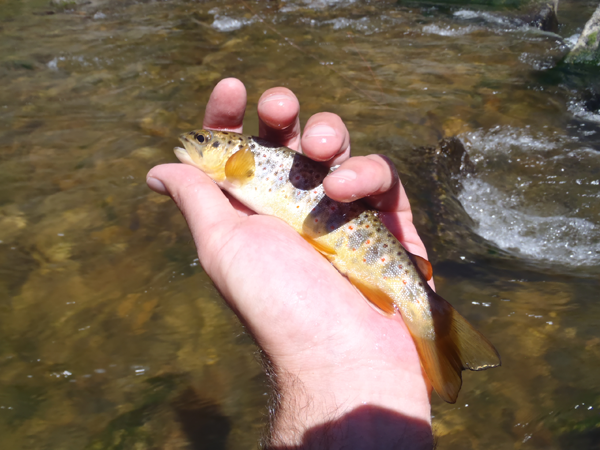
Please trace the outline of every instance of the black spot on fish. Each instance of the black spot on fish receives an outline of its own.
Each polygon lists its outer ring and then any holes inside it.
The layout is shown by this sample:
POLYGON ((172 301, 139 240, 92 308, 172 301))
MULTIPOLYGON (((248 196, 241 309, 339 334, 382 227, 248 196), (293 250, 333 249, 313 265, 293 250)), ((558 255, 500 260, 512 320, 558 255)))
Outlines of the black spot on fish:
POLYGON ((211 145, 215 148, 219 147, 220 143, 221 142, 216 141, 211 145))
POLYGON ((229 142, 228 140, 228 144, 232 144, 232 143, 231 139, 229 142))
POLYGON ((222 134, 226 135, 230 134, 227 132, 222 132, 222 134))

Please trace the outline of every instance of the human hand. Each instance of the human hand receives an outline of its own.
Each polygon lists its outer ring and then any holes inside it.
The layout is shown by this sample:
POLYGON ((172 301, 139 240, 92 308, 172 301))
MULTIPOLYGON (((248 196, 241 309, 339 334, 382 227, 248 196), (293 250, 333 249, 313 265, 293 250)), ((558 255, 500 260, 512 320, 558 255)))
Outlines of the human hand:
MULTIPOLYGON (((361 443, 358 447, 386 448, 401 442, 409 448, 431 448, 429 385, 424 377, 412 339, 400 317, 384 317, 370 305, 354 287, 288 225, 274 217, 255 215, 223 194, 210 178, 194 167, 181 164, 168 164, 153 168, 148 175, 148 184, 154 191, 172 196, 184 215, 196 243, 200 262, 228 304, 246 326, 269 359, 279 397, 279 409, 274 419, 270 445, 310 447, 327 432, 328 448, 361 443)), ((287 88, 274 88, 265 92, 258 102, 259 137, 303 152, 306 156, 329 165, 342 165, 324 180, 326 194, 336 201, 352 201, 363 197, 382 212, 383 222, 400 240, 409 252, 426 257, 425 249, 414 227, 407 197, 395 171, 386 159, 378 155, 350 158, 350 141, 348 131, 339 117, 330 113, 316 114, 309 119, 301 137, 299 119, 299 102, 287 88)), ((203 128, 241 132, 246 102, 245 88, 238 79, 224 79, 216 86, 207 105, 203 128)))

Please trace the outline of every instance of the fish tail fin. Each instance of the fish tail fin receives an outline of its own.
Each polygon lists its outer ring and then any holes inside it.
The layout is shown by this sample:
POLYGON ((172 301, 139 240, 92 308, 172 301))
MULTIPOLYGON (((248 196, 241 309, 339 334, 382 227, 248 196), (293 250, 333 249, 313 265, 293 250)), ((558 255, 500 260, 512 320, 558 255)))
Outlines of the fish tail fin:
POLYGON ((434 292, 429 292, 429 298, 433 319, 435 333, 433 338, 420 336, 411 332, 424 369, 434 389, 442 399, 449 403, 455 403, 462 384, 462 370, 467 369, 477 371, 499 366, 501 363, 499 355, 493 345, 480 333, 446 301, 434 292))

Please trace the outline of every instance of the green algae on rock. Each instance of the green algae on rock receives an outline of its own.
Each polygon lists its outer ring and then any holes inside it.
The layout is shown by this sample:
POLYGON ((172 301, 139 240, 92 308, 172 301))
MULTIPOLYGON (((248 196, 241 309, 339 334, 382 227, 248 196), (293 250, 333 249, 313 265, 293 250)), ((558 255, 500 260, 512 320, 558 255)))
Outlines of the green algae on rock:
POLYGON ((565 59, 565 62, 573 64, 583 64, 600 65, 600 5, 586 24, 574 48, 569 53, 565 59))

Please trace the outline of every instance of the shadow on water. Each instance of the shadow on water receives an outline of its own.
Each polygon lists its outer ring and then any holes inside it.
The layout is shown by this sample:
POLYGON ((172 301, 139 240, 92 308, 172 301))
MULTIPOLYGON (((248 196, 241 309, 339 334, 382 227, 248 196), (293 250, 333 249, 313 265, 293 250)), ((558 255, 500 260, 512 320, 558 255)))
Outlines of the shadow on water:
POLYGON ((192 388, 188 388, 177 397, 172 403, 175 412, 184 432, 188 439, 193 450, 216 450, 225 449, 228 435, 231 429, 231 422, 229 418, 223 414, 220 406, 215 402, 208 401, 201 398, 192 388))
POLYGON ((340 436, 345 442, 352 443, 352 447, 361 448, 371 448, 369 442, 364 440, 374 433, 381 439, 382 449, 420 449, 427 450, 433 447, 433 439, 430 425, 425 422, 384 408, 369 406, 362 406, 351 411, 337 420, 328 422, 310 429, 303 434, 301 444, 294 446, 279 445, 269 442, 265 443, 268 450, 292 450, 315 449, 326 449, 339 447, 340 436), (396 432, 404 433, 404 437, 398 438, 393 437, 396 432), (389 432, 391 439, 385 439, 389 432))

